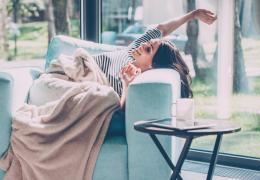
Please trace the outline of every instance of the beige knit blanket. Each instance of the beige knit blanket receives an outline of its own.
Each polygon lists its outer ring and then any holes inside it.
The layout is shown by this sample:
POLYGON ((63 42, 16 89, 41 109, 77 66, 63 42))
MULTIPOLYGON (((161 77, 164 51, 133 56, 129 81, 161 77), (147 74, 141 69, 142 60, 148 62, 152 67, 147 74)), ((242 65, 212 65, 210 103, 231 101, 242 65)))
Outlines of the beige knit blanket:
MULTIPOLYGON (((55 68, 65 72, 70 81, 73 81, 72 86, 66 91, 58 99, 39 106, 28 104, 24 104, 21 108, 17 110, 13 117, 11 141, 10 147, 3 158, 0 161, 0 168, 7 172, 4 180, 91 180, 98 154, 105 136, 113 113, 119 106, 119 100, 118 96, 112 88, 106 85, 106 81, 104 75, 99 71, 90 55, 80 49, 73 57, 71 62, 68 62, 68 57, 63 57, 53 62, 49 71, 51 73, 55 63, 55 68)), ((37 81, 49 81, 58 84, 66 80, 53 77, 48 74, 44 74, 37 81)))

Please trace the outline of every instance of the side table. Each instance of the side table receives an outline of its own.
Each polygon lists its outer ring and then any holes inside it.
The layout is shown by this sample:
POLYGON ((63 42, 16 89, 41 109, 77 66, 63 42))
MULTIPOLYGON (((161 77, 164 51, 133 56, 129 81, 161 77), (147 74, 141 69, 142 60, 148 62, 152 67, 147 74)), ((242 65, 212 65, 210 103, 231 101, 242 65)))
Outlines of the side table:
POLYGON ((225 120, 196 120, 196 122, 202 122, 209 125, 215 125, 213 126, 206 127, 199 129, 194 129, 190 130, 184 128, 180 128, 172 126, 174 128, 168 128, 168 124, 171 123, 171 118, 166 119, 151 121, 152 120, 144 121, 137 121, 134 125, 134 129, 140 132, 148 133, 159 150, 169 166, 173 172, 172 173, 170 180, 182 179, 181 174, 180 176, 180 171, 188 153, 193 140, 193 139, 204 136, 212 135, 216 135, 216 138, 211 158, 208 172, 207 176, 207 180, 212 180, 213 175, 216 163, 219 150, 221 144, 222 136, 225 134, 237 132, 241 130, 239 126, 232 122, 225 120), (158 139, 155 135, 164 135, 180 137, 185 139, 185 143, 175 167, 171 159, 166 152, 158 139))

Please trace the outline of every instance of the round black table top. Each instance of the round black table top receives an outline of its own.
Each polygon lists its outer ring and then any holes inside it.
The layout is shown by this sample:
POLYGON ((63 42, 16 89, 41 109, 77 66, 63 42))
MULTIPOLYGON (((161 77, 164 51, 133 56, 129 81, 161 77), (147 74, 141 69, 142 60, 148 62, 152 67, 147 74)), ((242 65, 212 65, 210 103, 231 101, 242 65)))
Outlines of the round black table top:
MULTIPOLYGON (((181 137, 194 136, 194 137, 210 135, 225 134, 237 132, 241 130, 241 127, 235 123, 229 120, 195 120, 195 122, 200 122, 203 124, 209 125, 209 126, 205 128, 199 129, 188 130, 184 128, 182 129, 176 128, 170 129, 172 128, 166 128, 160 127, 160 124, 165 125, 167 121, 169 122, 171 121, 170 117, 169 119, 166 119, 161 122, 151 123, 151 121, 138 121, 134 123, 134 129, 138 131, 151 134, 155 134, 168 135, 181 137), (154 124, 156 125, 158 126, 154 126, 154 124)), ((177 120, 177 122, 180 121, 184 121, 182 120, 177 120)))

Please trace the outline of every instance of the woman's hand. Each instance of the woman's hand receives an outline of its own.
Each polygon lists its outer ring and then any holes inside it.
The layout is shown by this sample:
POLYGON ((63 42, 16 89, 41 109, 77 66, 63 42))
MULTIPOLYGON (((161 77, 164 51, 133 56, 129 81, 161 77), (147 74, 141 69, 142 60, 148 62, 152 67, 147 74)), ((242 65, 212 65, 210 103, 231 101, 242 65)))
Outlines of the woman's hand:
POLYGON ((175 30, 185 23, 196 18, 207 24, 212 24, 217 18, 216 14, 208 10, 204 9, 198 9, 193 11, 192 11, 176 19, 175 19, 158 24, 157 27, 162 33, 162 36, 166 36, 168 35, 175 30))
POLYGON ((138 68, 132 64, 130 62, 128 65, 124 66, 121 70, 121 76, 123 84, 124 87, 128 87, 129 84, 134 80, 136 76, 140 74, 141 72, 140 68, 138 68))
POLYGON ((198 9, 194 11, 193 10, 194 16, 194 18, 196 18, 207 24, 209 24, 209 25, 213 23, 217 18, 216 14, 215 14, 212 12, 208 10, 204 9, 198 9))
POLYGON ((129 63, 128 65, 124 66, 121 70, 121 77, 123 85, 123 89, 122 96, 120 102, 120 103, 122 110, 125 106, 125 101, 127 94, 128 85, 135 79, 135 77, 141 73, 141 69, 136 67, 136 66, 132 65, 134 64, 129 63))

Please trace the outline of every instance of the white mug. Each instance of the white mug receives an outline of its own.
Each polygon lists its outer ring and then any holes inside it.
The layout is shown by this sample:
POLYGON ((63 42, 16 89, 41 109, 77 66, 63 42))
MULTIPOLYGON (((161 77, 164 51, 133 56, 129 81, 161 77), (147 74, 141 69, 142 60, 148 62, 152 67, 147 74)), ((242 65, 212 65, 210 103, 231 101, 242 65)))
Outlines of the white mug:
POLYGON ((191 98, 179 98, 181 99, 177 99, 176 104, 176 118, 177 120, 181 120, 194 121, 195 117, 195 115, 194 100, 191 98))

